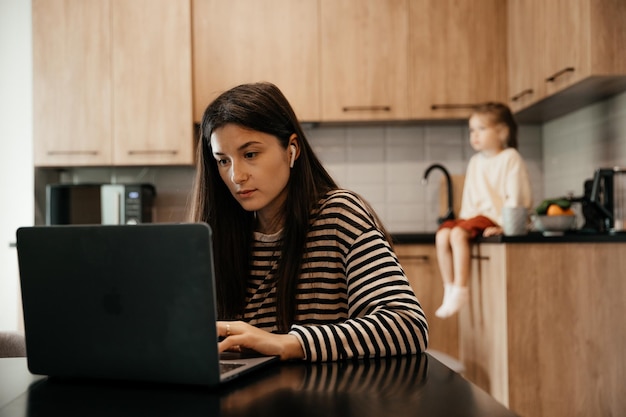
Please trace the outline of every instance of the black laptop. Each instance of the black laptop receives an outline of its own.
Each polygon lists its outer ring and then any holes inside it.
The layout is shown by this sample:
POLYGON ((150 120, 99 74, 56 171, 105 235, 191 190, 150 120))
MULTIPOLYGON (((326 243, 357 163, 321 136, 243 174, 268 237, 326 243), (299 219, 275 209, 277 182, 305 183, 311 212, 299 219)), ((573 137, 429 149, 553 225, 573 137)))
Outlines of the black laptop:
POLYGON ((216 316, 211 228, 203 223, 179 224, 103 225, 77 225, 24 227, 17 230, 17 245, 22 295, 28 366, 32 373, 57 377, 131 380, 215 386, 278 359, 274 357, 250 355, 225 359, 217 350, 216 316))

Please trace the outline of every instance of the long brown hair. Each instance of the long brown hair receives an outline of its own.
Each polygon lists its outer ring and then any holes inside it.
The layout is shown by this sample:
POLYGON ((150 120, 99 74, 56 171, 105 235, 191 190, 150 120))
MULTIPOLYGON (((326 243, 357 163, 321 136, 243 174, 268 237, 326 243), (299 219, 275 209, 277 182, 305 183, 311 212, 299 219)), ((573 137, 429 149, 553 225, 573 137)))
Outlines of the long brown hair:
POLYGON ((252 239, 255 225, 253 212, 245 211, 234 198, 221 178, 211 149, 210 138, 214 130, 229 124, 233 124, 275 136, 286 150, 291 136, 295 133, 300 147, 300 154, 291 172, 287 187, 287 198, 283 208, 284 222, 281 256, 277 272, 277 314, 279 331, 287 332, 295 316, 297 279, 299 275, 312 208, 328 191, 339 188, 319 161, 309 144, 291 106, 280 90, 270 82, 240 85, 221 94, 205 110, 200 127, 200 142, 197 149, 197 169, 192 196, 190 217, 192 221, 208 223, 213 231, 218 309, 219 319, 236 319, 241 317, 245 307, 246 283, 249 277, 251 261, 252 239))

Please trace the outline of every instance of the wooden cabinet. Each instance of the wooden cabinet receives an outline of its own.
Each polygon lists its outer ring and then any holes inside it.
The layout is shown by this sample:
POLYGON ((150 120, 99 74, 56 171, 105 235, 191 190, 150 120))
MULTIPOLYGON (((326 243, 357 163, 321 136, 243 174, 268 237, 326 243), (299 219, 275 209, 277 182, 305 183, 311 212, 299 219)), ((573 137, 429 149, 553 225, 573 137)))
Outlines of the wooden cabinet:
POLYGON ((520 113, 521 121, 541 121, 556 117, 600 99, 626 89, 626 56, 623 52, 626 41, 626 2, 619 0, 557 0, 546 2, 538 0, 517 0, 509 2, 508 26, 510 101, 512 109, 522 110, 541 101, 542 105, 533 110, 520 113))
POLYGON ((561 415, 620 415, 626 407, 623 385, 626 368, 622 353, 626 350, 626 280, 626 259, 623 255, 626 242, 610 243, 550 243, 478 244, 473 250, 470 305, 461 310, 459 319, 460 355, 466 369, 464 376, 492 394, 495 398, 520 415, 537 417, 561 415))
POLYGON ((466 369, 465 376, 484 389, 500 402, 508 406, 509 391, 508 368, 508 356, 506 286, 507 281, 505 264, 506 260, 505 245, 472 245, 470 289, 470 302, 468 307, 462 309, 459 315, 460 358, 466 369))
POLYGON ((466 119, 470 115, 472 105, 489 101, 505 101, 507 92, 506 11, 506 2, 501 0, 482 0, 461 2, 453 0, 410 0, 409 5, 410 29, 409 54, 409 73, 408 84, 412 119, 466 119))
POLYGON ((194 121, 199 122, 206 107, 221 92, 242 83, 266 81, 276 84, 290 101, 299 119, 305 121, 318 121, 320 117, 319 94, 319 71, 318 0, 230 0, 193 0, 193 37, 194 121))
POLYGON ((396 253, 412 287, 415 292, 426 315, 429 326, 429 349, 442 352, 455 358, 459 358, 458 319, 454 317, 443 320, 436 317, 435 312, 443 300, 443 285, 438 266, 435 246, 434 244, 400 244, 395 246, 396 253))
POLYGON ((320 0, 320 23, 321 55, 320 59, 321 87, 321 120, 326 121, 401 120, 409 118, 407 85, 407 56, 409 23, 408 14, 408 0, 320 0))
POLYGON ((106 165, 112 163, 112 68, 110 56, 111 44, 110 11, 111 1, 54 0, 32 0, 33 35, 33 62, 34 162, 36 166, 59 165, 106 165))
POLYGON ((34 166, 178 165, 193 163, 193 133, 191 91, 190 5, 188 1, 168 0, 33 0, 34 142, 34 166))
POLYGON ((529 105, 545 95, 546 85, 544 78, 545 56, 545 25, 542 21, 546 18, 543 10, 544 0, 515 0, 508 2, 508 60, 509 104, 512 111, 516 111, 529 105))

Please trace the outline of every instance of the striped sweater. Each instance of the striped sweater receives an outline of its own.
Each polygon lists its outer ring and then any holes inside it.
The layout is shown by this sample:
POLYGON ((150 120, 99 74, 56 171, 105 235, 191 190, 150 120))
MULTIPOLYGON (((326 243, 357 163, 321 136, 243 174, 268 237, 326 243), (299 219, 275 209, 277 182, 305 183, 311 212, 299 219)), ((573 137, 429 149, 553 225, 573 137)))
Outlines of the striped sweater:
MULTIPOLYGON (((364 204, 355 194, 345 190, 331 191, 321 202, 313 214, 314 220, 307 236, 306 247, 299 279, 295 323, 288 333, 298 338, 304 350, 306 359, 312 361, 330 361, 352 358, 384 356, 418 353, 424 351, 427 345, 427 322, 420 305, 395 255, 364 204)), ((274 272, 280 252, 281 236, 280 232, 273 235, 255 233, 251 275, 247 289, 247 303, 243 320, 267 331, 276 332, 276 293, 274 272)))

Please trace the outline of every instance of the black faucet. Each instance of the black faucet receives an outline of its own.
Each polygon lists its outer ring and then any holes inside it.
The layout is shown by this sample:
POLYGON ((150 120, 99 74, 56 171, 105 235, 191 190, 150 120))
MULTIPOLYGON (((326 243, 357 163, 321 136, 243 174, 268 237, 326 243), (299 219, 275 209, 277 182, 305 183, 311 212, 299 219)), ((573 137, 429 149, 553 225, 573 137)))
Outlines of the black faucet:
POLYGON ((426 184, 429 182, 427 180, 429 175, 432 170, 437 169, 441 170, 445 176, 447 183, 447 189, 448 211, 444 216, 437 219, 439 224, 440 224, 447 220, 451 220, 455 218, 453 210, 453 191, 451 178, 449 173, 445 167, 440 164, 435 163, 428 167, 425 172, 422 180, 422 184, 426 184))

